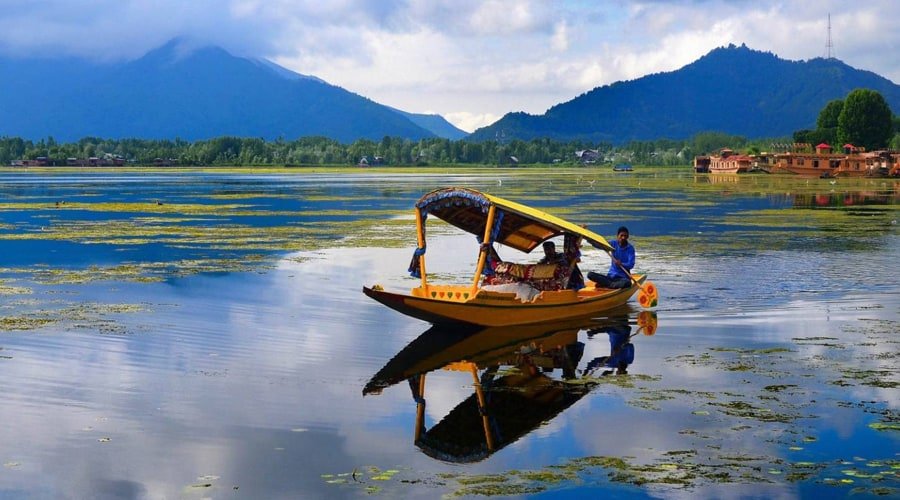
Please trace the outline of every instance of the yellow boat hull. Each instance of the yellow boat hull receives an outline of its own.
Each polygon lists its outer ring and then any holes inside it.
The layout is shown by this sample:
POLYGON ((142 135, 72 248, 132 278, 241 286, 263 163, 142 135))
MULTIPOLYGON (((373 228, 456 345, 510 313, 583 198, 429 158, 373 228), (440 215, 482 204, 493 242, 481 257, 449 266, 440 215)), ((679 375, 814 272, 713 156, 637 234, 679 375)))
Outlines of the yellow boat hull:
MULTIPOLYGON (((543 291, 531 301, 521 302, 514 293, 478 290, 473 295, 471 287, 459 286, 439 286, 429 285, 425 288, 414 288, 410 294, 402 294, 385 291, 378 286, 362 288, 366 295, 387 306, 404 314, 435 324, 448 324, 459 323, 493 327, 529 324, 589 317, 625 304, 640 288, 634 284, 630 287, 621 289, 597 289, 589 287, 578 290, 543 291)), ((635 275, 636 281, 642 284, 647 277, 635 275)))

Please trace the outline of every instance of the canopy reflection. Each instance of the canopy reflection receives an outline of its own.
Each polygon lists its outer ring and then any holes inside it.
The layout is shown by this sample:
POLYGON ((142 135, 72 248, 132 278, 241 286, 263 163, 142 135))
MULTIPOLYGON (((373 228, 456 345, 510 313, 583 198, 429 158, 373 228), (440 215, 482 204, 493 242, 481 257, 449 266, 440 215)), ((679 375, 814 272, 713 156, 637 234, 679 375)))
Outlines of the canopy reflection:
POLYGON ((656 315, 650 311, 638 312, 626 306, 610 312, 610 316, 534 325, 481 328, 469 326, 436 325, 429 328, 394 356, 364 387, 363 395, 378 394, 383 390, 404 381, 408 384, 417 407, 414 437, 416 446, 429 456, 449 462, 474 462, 482 460, 552 419, 586 395, 607 375, 623 375, 635 357, 631 338, 639 333, 652 336, 656 330, 656 315), (425 380, 428 373, 439 369, 466 373, 471 376, 474 392, 429 429, 425 425, 425 380), (610 340, 610 353, 582 363, 586 345, 578 339, 581 332, 590 337, 606 333, 610 340))

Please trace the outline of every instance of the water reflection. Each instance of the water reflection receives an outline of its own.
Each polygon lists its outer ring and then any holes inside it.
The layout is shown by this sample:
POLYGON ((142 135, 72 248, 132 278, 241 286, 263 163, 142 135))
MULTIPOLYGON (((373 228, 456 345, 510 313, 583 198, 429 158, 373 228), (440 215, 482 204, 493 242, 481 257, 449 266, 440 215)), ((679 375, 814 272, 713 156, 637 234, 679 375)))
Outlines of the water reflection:
POLYGON ((794 195, 793 200, 793 206, 799 208, 844 207, 868 205, 882 206, 887 205, 894 205, 900 203, 900 191, 885 190, 875 191, 843 192, 833 192, 807 193, 794 195))
POLYGON ((549 324, 486 328, 466 326, 432 326, 400 351, 364 386, 363 395, 379 394, 386 388, 406 381, 416 404, 414 439, 416 446, 429 456, 449 462, 476 462, 482 460, 552 419, 586 395, 607 375, 624 375, 634 359, 635 350, 631 340, 637 334, 654 335, 657 324, 655 313, 648 311, 637 312, 625 307, 604 318, 583 319, 549 324), (426 374, 440 369, 462 373, 471 377, 474 392, 431 427, 425 426, 426 392, 426 374), (578 339, 582 331, 589 337, 606 334, 611 342, 609 354, 586 361, 581 368, 586 345, 578 339))

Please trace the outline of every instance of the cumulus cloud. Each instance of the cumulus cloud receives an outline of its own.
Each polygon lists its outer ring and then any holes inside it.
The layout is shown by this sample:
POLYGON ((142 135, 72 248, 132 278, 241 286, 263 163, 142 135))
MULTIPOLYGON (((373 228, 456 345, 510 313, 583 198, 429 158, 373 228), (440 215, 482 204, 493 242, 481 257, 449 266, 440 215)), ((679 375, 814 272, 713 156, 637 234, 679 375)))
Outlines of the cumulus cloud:
POLYGON ((413 112, 436 111, 466 130, 513 110, 539 114, 596 87, 657 72, 675 70, 719 46, 745 43, 753 49, 770 51, 786 59, 804 60, 825 55, 826 15, 831 13, 834 54, 852 66, 874 71, 900 83, 900 34, 891 24, 900 8, 893 0, 849 4, 836 0, 791 2, 703 0, 607 0, 595 2, 536 0, 339 0, 324 2, 317 0, 60 0, 22 1, 0 0, 0 54, 20 56, 76 55, 99 60, 133 59, 175 37, 221 46, 237 55, 265 57, 300 73, 313 75, 382 103, 413 112))
POLYGON ((479 128, 487 126, 499 120, 502 116, 489 113, 485 113, 479 114, 467 112, 449 112, 444 115, 444 118, 451 122, 457 127, 464 131, 471 132, 479 128))

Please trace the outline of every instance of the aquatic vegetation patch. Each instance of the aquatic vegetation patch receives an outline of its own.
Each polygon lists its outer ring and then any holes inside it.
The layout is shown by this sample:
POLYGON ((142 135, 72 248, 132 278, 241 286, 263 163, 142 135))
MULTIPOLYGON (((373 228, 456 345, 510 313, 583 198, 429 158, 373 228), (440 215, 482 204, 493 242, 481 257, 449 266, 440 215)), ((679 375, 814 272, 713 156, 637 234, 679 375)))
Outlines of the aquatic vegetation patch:
POLYGON ((197 197, 208 199, 217 200, 239 200, 263 198, 270 199, 294 199, 298 197, 294 194, 290 193, 279 194, 267 192, 240 192, 238 193, 217 193, 202 195, 197 197))
POLYGON ((109 220, 105 221, 70 221, 58 223, 45 227, 43 231, 0 235, 0 239, 19 240, 51 240, 68 241, 85 244, 105 244, 119 246, 155 244, 161 244, 175 247, 188 245, 196 247, 202 247, 248 251, 260 248, 291 249, 297 246, 296 241, 321 240, 324 233, 315 227, 289 225, 285 226, 269 227, 234 224, 197 225, 193 224, 161 224, 136 222, 132 220, 109 220))
POLYGON ((715 352, 733 352, 741 354, 754 355, 784 353, 793 352, 789 349, 785 348, 765 348, 753 349, 743 348, 721 347, 712 347, 708 350, 715 352))
MULTIPOLYGON (((856 217, 851 210, 821 210, 797 208, 773 209, 750 211, 742 211, 738 214, 725 215, 720 223, 726 226, 757 227, 788 229, 794 234, 820 235, 824 234, 880 234, 891 230, 890 220, 895 208, 888 206, 883 206, 881 210, 875 209, 871 217, 856 217)), ((766 242, 773 242, 772 238, 766 242)))
MULTIPOLYGON (((354 468, 351 472, 329 473, 319 475, 325 484, 341 488, 350 488, 370 494, 375 494, 397 492, 414 485, 432 487, 445 485, 445 477, 441 475, 434 476, 418 475, 408 468, 399 468, 385 469, 372 465, 354 468)), ((394 493, 394 497, 400 493, 394 493)))
POLYGON ((128 332, 125 326, 116 321, 115 315, 132 314, 149 310, 149 304, 130 304, 124 303, 110 304, 85 302, 54 309, 43 309, 12 316, 0 316, 0 331, 29 331, 38 330, 52 325, 65 330, 89 330, 104 334, 124 334, 128 332))
MULTIPOLYGON (((343 224, 345 231, 340 242, 341 246, 348 246, 357 248, 364 247, 391 248, 415 247, 416 241, 416 233, 415 226, 411 225, 409 221, 401 219, 388 219, 374 223, 367 221, 351 221, 343 224)), ((448 228, 443 228, 432 223, 429 227, 429 237, 434 237, 441 234, 450 232, 448 228)))
POLYGON ((790 340, 796 343, 804 345, 817 345, 830 347, 839 345, 832 341, 837 341, 840 339, 833 337, 795 337, 790 340))
POLYGON ((713 446, 710 453, 692 449, 679 449, 656 452, 655 458, 639 463, 632 457, 608 456, 592 456, 578 457, 534 470, 510 470, 502 473, 474 474, 444 472, 433 475, 419 474, 409 469, 390 469, 388 474, 374 466, 358 468, 349 473, 321 475, 326 484, 342 487, 353 487, 365 491, 372 487, 372 481, 380 481, 379 490, 402 496, 405 488, 421 486, 448 490, 443 496, 509 496, 561 490, 573 486, 603 486, 604 482, 624 484, 656 490, 673 488, 685 489, 714 484, 786 484, 812 481, 825 484, 852 484, 861 491, 875 494, 876 489, 893 490, 895 482, 900 480, 900 461, 894 458, 875 460, 857 458, 852 461, 790 461, 780 457, 737 453, 718 453, 713 446))
POLYGON ((520 484, 505 484, 501 485, 493 484, 481 484, 474 486, 468 486, 462 487, 450 494, 451 497, 474 496, 513 496, 533 494, 539 493, 547 489, 543 486, 528 486, 520 484))
POLYGON ((789 423, 801 417, 799 414, 779 413, 770 408, 755 406, 745 401, 732 401, 728 402, 710 402, 708 404, 717 408, 726 415, 730 416, 757 420, 763 422, 772 422, 789 423))
POLYGON ((851 358, 837 356, 826 353, 812 356, 802 361, 821 370, 827 367, 834 378, 827 383, 838 386, 865 386, 883 389, 896 389, 900 384, 893 361, 897 358, 897 350, 887 346, 900 343, 895 337, 900 325, 900 321, 885 319, 862 319, 860 321, 842 326, 843 339, 832 337, 807 337, 791 339, 799 346, 820 346, 835 350, 850 350, 851 358))
POLYGON ((26 314, 14 316, 0 316, 0 331, 33 330, 39 329, 54 323, 58 320, 47 315, 37 313, 33 314, 26 314))
POLYGON ((635 389, 645 387, 647 383, 658 382, 662 377, 645 374, 632 374, 624 374, 604 376, 584 375, 578 378, 562 380, 563 383, 570 386, 612 386, 627 389, 635 389))
POLYGON ((181 277, 201 273, 258 271, 265 268, 266 264, 274 265, 262 255, 247 255, 240 258, 196 259, 185 259, 168 262, 152 262, 132 263, 110 266, 91 266, 85 269, 59 269, 46 267, 33 269, 9 269, 11 274, 31 275, 33 282, 44 285, 62 285, 85 284, 104 281, 149 283, 160 282, 173 277, 181 277))
POLYGON ((900 384, 895 380, 890 380, 896 376, 895 370, 884 370, 862 369, 845 366, 839 370, 844 379, 850 379, 855 381, 859 384, 873 387, 886 388, 897 388, 900 384))
POLYGON ((770 385, 763 387, 763 390, 769 392, 781 392, 790 389, 798 387, 796 384, 776 384, 774 385, 770 385))
POLYGON ((850 402, 842 401, 837 403, 838 407, 849 408, 857 408, 866 413, 878 416, 882 422, 900 422, 900 412, 891 408, 886 406, 886 402, 878 401, 864 401, 850 402))
POLYGON ((227 204, 203 204, 167 203, 157 200, 149 200, 142 202, 94 202, 90 203, 76 202, 16 203, 0 203, 0 211, 16 211, 33 212, 43 210, 76 210, 96 212, 141 213, 176 214, 207 215, 233 215, 238 210, 249 208, 253 205, 227 204))
POLYGON ((731 372, 750 372, 754 374, 769 377, 785 376, 789 373, 776 370, 776 363, 785 359, 784 354, 791 354, 791 350, 786 348, 778 347, 751 349, 747 348, 711 347, 706 352, 685 354, 667 357, 665 361, 683 365, 698 366, 705 366, 731 372))
POLYGON ((17 295, 29 295, 33 293, 33 289, 26 287, 14 286, 7 284, 9 282, 6 280, 0 279, 0 296, 17 295))
POLYGON ((627 403, 632 406, 644 409, 656 411, 662 410, 659 403, 665 401, 683 401, 689 398, 695 401, 702 400, 711 400, 717 397, 714 393, 706 391, 693 391, 682 389, 656 389, 642 388, 634 398, 630 398, 627 403))

